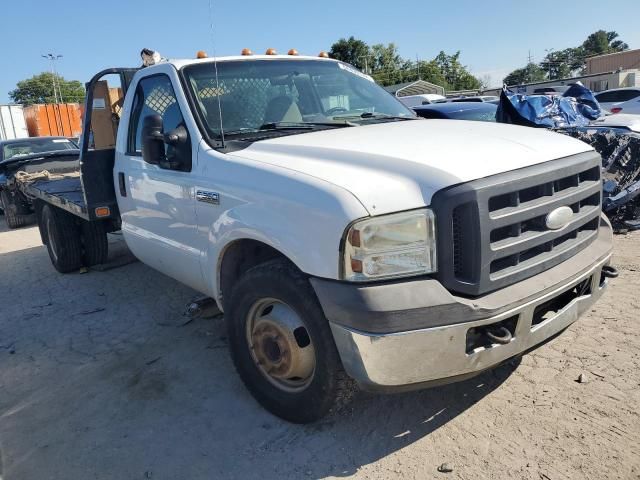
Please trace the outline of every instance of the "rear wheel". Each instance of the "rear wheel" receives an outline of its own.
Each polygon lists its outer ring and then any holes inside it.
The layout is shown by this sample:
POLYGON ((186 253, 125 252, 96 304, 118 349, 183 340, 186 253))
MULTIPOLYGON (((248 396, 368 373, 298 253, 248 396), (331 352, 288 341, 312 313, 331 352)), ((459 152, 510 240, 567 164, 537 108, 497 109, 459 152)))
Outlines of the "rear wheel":
POLYGON ((74 216, 62 210, 46 204, 43 208, 41 218, 41 226, 46 242, 47 249, 52 263, 57 270, 62 273, 67 273, 78 270, 82 265, 82 247, 80 231, 74 216))
POLYGON ((328 413, 337 402, 347 400, 355 390, 355 383, 344 373, 329 325, 306 277, 287 261, 278 259, 256 266, 244 274, 232 290, 228 309, 225 313, 232 357, 239 374, 248 389, 263 407, 278 416, 295 423, 308 423, 319 419, 328 413))
POLYGON ((5 220, 9 228, 12 229, 19 228, 25 226, 32 221, 34 215, 28 214, 22 214, 18 213, 18 207, 5 189, 0 192, 0 201, 3 211, 4 209, 5 220))
POLYGON ((88 267, 105 263, 108 256, 108 242, 106 224, 102 221, 82 221, 81 231, 83 250, 82 260, 84 265, 88 267))

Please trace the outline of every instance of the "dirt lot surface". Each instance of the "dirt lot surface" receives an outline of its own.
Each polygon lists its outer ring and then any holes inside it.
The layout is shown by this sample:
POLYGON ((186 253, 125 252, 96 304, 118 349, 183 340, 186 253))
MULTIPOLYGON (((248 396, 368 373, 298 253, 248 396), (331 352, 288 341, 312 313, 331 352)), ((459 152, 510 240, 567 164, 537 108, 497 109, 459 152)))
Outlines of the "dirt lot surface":
POLYGON ((522 359, 466 382, 419 392, 389 396, 359 395, 349 408, 309 427, 288 424, 263 411, 244 389, 231 364, 221 318, 188 322, 182 311, 196 293, 138 263, 84 274, 59 275, 53 269, 35 228, 8 232, 0 221, 0 480, 80 479, 213 479, 354 478, 459 479, 640 479, 640 340, 638 321, 640 306, 640 235, 617 236, 615 262, 622 271, 596 308, 557 339, 522 359), (449 474, 437 471, 445 461, 454 469, 449 474), (575 382, 582 372, 586 383, 575 382))

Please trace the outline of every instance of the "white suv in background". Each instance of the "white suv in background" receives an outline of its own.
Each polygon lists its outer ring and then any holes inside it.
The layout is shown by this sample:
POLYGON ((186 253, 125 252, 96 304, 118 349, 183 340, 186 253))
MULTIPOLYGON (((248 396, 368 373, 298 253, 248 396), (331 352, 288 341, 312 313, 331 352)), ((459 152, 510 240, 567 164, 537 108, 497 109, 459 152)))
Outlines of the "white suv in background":
POLYGON ((595 95, 602 108, 603 108, 615 114, 620 112, 632 114, 640 114, 640 88, 636 87, 625 88, 613 89, 602 92, 595 95))

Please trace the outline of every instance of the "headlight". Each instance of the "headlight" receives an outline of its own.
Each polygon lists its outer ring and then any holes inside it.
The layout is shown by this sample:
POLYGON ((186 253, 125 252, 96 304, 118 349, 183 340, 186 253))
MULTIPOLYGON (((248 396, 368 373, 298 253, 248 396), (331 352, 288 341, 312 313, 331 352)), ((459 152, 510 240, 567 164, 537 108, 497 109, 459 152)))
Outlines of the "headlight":
POLYGON ((357 222, 351 226, 346 235, 343 262, 344 279, 352 281, 365 281, 431 273, 436 271, 436 251, 435 222, 433 212, 427 209, 413 211, 371 218, 357 222))

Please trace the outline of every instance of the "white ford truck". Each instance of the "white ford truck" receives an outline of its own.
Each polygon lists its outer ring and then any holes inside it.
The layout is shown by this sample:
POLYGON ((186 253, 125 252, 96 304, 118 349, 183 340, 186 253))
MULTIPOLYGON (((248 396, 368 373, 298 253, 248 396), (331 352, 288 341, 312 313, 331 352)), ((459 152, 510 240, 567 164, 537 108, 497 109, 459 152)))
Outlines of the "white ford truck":
POLYGON ((160 61, 141 69, 105 69, 88 82, 80 176, 26 182, 21 188, 34 202, 41 234, 55 268, 65 273, 106 260, 106 233, 121 229, 131 251, 144 263, 214 299, 224 313, 233 362, 248 389, 266 409, 292 422, 311 422, 323 416, 357 384, 364 389, 382 392, 422 387, 466 378, 524 353, 563 331, 597 300, 616 271, 610 264, 613 232, 601 209, 600 157, 585 143, 544 130, 488 123, 421 119, 352 66, 328 58, 274 55, 160 61), (119 86, 105 88, 106 77, 119 79, 119 86))

